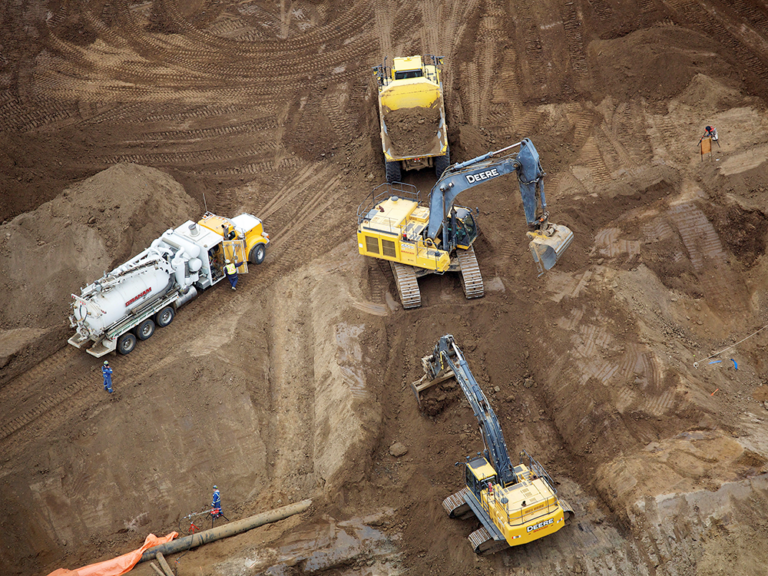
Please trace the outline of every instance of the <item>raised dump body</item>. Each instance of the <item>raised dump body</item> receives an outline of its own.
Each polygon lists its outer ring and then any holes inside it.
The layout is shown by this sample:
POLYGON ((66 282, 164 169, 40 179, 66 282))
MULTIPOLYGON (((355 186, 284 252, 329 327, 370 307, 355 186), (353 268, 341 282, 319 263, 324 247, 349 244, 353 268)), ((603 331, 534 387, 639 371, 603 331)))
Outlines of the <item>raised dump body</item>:
POLYGON ((442 57, 429 56, 394 57, 392 68, 382 64, 374 68, 378 84, 378 99, 382 147, 386 163, 387 181, 391 183, 401 180, 403 171, 434 167, 438 178, 451 162, 448 144, 446 118, 441 77, 442 57))

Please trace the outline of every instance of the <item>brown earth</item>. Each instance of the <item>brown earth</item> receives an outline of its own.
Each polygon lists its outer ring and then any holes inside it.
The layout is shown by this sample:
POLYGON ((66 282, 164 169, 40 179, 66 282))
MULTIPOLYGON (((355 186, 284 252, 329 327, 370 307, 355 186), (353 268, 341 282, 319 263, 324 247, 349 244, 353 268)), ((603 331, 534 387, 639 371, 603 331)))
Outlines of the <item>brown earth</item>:
POLYGON ((132 164, 118 164, 66 189, 57 197, 33 211, 22 214, 0 227, 0 268, 6 271, 0 283, 3 291, 15 297, 0 302, 0 339, 3 343, 0 353, 1 383, 16 375, 47 350, 57 350, 68 326, 66 319, 69 312, 70 294, 99 278, 103 273, 143 250, 164 231, 198 215, 201 210, 177 181, 159 170, 132 164))
MULTIPOLYGON (((231 520, 310 496, 315 503, 307 514, 169 559, 179 574, 580 574, 662 575, 767 574, 768 475, 766 329, 768 322, 768 265, 765 254, 768 195, 768 9, 757 0, 585 0, 430 2, 303 0, 276 3, 187 0, 67 2, 7 2, 0 7, 0 200, 2 276, 10 300, 4 307, 0 349, 26 348, 0 372, 0 563, 11 574, 37 574, 105 559, 138 546, 146 533, 187 528, 182 516, 203 509, 216 482, 231 520), (553 270, 537 279, 525 239, 525 225, 514 176, 463 192, 459 203, 480 208, 481 235, 475 245, 487 296, 467 302, 455 274, 423 278, 421 309, 402 311, 388 266, 358 256, 354 242, 354 209, 384 177, 370 67, 388 56, 419 53, 445 55, 444 90, 453 160, 462 161, 530 136, 541 154, 551 219, 574 230, 575 242, 553 270), (262 217, 272 240, 265 262, 244 278, 236 293, 214 289, 180 310, 174 324, 114 363, 116 394, 102 393, 96 360, 64 344, 67 295, 202 206, 227 215, 247 211, 262 217), (500 418, 512 455, 525 448, 544 463, 577 513, 575 521, 551 537, 483 559, 476 559, 465 539, 478 523, 448 520, 439 503, 462 484, 455 462, 482 449, 472 413, 451 382, 425 394, 428 412, 420 413, 408 385, 421 376, 420 360, 446 332, 454 335, 500 418), (80 205, 71 198, 89 176, 110 183, 116 166, 124 182, 145 181, 147 188, 101 185, 80 205), (721 139, 712 156, 701 159, 695 146, 706 124, 717 126, 721 139), (398 458, 389 452, 397 441, 409 450, 398 458)), ((426 196, 435 178, 424 172, 408 174, 426 196)), ((145 563, 134 573, 153 574, 145 563)))
POLYGON ((384 117, 392 147, 393 155, 398 156, 413 156, 430 150, 434 147, 433 143, 437 136, 441 117, 439 108, 405 108, 388 112, 384 117))

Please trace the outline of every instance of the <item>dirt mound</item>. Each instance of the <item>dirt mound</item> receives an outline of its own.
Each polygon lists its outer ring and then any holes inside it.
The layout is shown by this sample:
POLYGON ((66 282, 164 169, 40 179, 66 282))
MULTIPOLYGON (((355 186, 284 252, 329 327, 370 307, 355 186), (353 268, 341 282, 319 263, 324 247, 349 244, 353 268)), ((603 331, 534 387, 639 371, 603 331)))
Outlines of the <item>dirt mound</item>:
POLYGON ((413 108, 407 108, 386 112, 384 119, 392 146, 393 156, 411 156, 428 153, 435 146, 435 141, 438 136, 438 129, 441 117, 439 108, 426 108, 417 107, 413 108))
MULTIPOLYGON (((305 498, 335 500, 341 483, 362 481, 368 467, 366 460, 381 423, 381 406, 364 366, 369 361, 380 367, 383 356, 367 346, 383 339, 380 316, 361 313, 362 294, 359 279, 364 275, 365 261, 354 257, 355 243, 347 242, 320 259, 266 287, 261 268, 243 277, 237 293, 213 288, 181 311, 173 325, 143 344, 141 361, 148 369, 137 373, 128 368, 135 355, 113 357, 115 395, 110 396, 90 384, 69 401, 78 405, 81 416, 71 420, 64 414, 46 420, 46 429, 32 432, 36 444, 53 436, 63 439, 61 449, 40 458, 30 468, 27 454, 15 449, 4 455, 4 479, 21 489, 5 494, 4 505, 15 525, 13 530, 3 529, 17 557, 29 560, 68 545, 71 551, 88 541, 89 555, 109 555, 116 545, 130 542, 146 531, 162 533, 182 527, 181 517, 204 507, 214 483, 220 487, 226 516, 232 520, 305 498), (17 523, 27 502, 59 502, 54 512, 31 522, 17 523), (192 339, 191 323, 204 321, 208 327, 192 339), (169 435, 173 442, 156 441, 169 435), (121 408, 144 406, 140 411, 121 408), (132 466, 141 460, 140 472, 132 466)), ((94 381, 98 381, 96 361, 79 351, 72 353, 70 366, 59 366, 62 372, 90 364, 94 381)), ((197 517, 200 527, 209 527, 210 519, 197 517)))
MULTIPOLYGON (((739 75, 733 71, 733 64, 728 56, 723 54, 714 57, 713 51, 717 51, 717 44, 713 43, 711 38, 684 28, 674 27, 655 27, 631 33, 619 39, 594 41, 590 45, 590 50, 597 62, 601 78, 599 89, 603 95, 610 95, 625 100, 640 96, 653 100, 667 100, 684 91, 696 75, 701 74, 712 77, 733 78, 734 82, 739 82, 739 75)), ((693 92, 687 94, 688 99, 699 95, 695 88, 693 92)))
MULTIPOLYGON (((199 209, 180 184, 161 171, 133 164, 119 164, 65 190, 61 195, 32 212, 22 214, 0 228, 0 268, 6 271, 0 282, 3 292, 15 295, 0 302, 0 328, 2 332, 0 366, 6 366, 23 351, 26 356, 36 344, 57 347, 66 325, 70 295, 129 257, 144 249, 165 230, 199 214, 199 209), (47 345, 38 341, 42 334, 50 334, 51 338, 47 345)), ((4 370, 4 378, 16 370, 4 370)))
POLYGON ((702 208, 732 253, 748 267, 754 266, 758 258, 764 254, 768 237, 768 219, 763 212, 756 210, 745 210, 735 204, 723 206, 708 203, 702 204, 702 208))

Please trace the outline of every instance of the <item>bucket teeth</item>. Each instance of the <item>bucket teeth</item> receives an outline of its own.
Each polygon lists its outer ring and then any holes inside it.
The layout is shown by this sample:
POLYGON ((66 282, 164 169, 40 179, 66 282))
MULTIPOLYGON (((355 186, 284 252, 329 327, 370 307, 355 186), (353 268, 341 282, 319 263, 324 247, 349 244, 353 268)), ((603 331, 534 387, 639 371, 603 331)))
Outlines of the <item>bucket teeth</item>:
POLYGON ((546 271, 551 269, 571 244, 574 236, 573 232, 565 226, 556 224, 550 224, 547 229, 534 232, 528 232, 527 235, 531 240, 529 246, 531 253, 539 271, 539 277, 546 271))

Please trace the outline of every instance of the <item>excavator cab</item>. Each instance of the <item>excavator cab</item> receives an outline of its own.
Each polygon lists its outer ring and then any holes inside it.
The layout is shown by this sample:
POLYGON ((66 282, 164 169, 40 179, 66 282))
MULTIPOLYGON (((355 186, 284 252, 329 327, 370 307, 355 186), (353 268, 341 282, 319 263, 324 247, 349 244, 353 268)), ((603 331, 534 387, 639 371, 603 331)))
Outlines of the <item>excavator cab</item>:
POLYGON ((466 250, 473 244, 478 235, 478 226, 470 209, 462 207, 456 207, 456 226, 455 235, 457 247, 466 250))
POLYGON ((488 484, 494 485, 498 484, 498 476, 496 472, 484 457, 476 457, 466 463, 465 480, 467 488, 477 497, 478 501, 482 501, 482 493, 488 489, 488 484))

